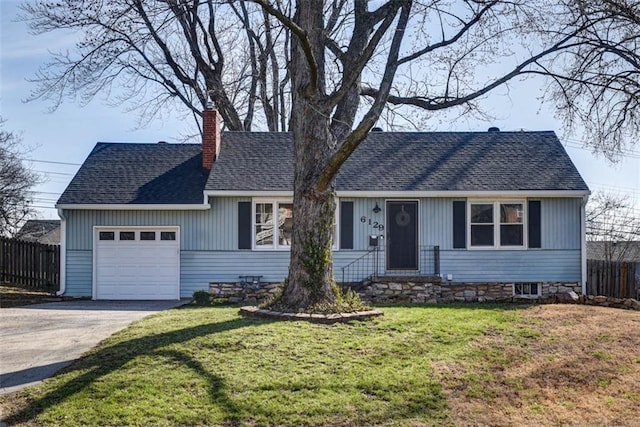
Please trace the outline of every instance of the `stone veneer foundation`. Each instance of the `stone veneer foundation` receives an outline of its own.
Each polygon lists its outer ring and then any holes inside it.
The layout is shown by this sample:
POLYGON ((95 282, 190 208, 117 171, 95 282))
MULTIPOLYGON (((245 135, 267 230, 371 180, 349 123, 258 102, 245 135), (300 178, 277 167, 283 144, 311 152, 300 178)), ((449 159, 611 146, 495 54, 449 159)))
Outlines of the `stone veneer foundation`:
MULTIPOLYGON (((514 283, 471 283, 441 282, 440 277, 384 277, 378 279, 347 287, 352 289, 359 294, 364 301, 376 304, 395 303, 428 303, 505 301, 524 298, 513 295, 514 283)), ((258 304, 277 291, 280 283, 261 283, 256 286, 250 283, 244 286, 239 283, 210 283, 209 289, 214 299, 234 303, 258 304)), ((542 298, 574 292, 581 295, 581 283, 575 283, 541 282, 542 298)), ((537 297, 526 296, 527 299, 537 297)))
MULTIPOLYGON (((501 301, 524 298, 514 294, 514 283, 475 283, 441 282, 439 277, 425 278, 392 278, 388 277, 375 280, 358 285, 356 290, 364 300, 373 303, 436 303, 459 302, 478 302, 501 301)), ((581 295, 581 284, 573 282, 571 283, 541 282, 541 297, 552 295, 565 294, 572 291, 581 295)), ((536 299, 538 296, 524 296, 528 299, 536 299)))

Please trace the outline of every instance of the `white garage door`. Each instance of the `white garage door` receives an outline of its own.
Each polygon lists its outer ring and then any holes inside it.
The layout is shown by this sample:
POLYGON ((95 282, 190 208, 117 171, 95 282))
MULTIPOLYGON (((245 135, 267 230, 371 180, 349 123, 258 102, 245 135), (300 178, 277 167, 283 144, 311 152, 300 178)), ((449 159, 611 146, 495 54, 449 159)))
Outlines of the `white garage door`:
POLYGON ((94 284, 94 299, 135 300, 172 300, 179 299, 179 243, 178 228, 159 227, 138 229, 128 228, 96 228, 95 233, 94 284))

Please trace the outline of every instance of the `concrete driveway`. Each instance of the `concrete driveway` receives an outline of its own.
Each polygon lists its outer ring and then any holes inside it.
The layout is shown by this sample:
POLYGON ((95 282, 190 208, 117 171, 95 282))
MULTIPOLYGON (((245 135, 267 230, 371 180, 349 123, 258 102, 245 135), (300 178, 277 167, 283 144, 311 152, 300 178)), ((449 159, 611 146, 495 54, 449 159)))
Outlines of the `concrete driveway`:
POLYGON ((12 392, 33 384, 53 375, 57 371, 77 359, 83 354, 114 333, 126 327, 134 321, 154 313, 181 305, 186 301, 91 301, 84 300, 47 303, 14 308, 0 308, 0 394, 12 392))

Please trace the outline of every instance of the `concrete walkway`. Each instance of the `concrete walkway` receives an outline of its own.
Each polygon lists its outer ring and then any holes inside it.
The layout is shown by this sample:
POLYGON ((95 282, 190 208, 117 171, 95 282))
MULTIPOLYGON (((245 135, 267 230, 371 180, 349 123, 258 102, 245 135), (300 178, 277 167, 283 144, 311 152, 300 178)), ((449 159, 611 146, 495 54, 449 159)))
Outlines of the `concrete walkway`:
POLYGON ((38 382, 53 375, 57 371, 73 362, 83 354, 114 333, 125 328, 134 321, 154 313, 181 305, 186 301, 88 301, 84 300, 47 303, 14 308, 0 308, 0 394, 15 391, 38 382))

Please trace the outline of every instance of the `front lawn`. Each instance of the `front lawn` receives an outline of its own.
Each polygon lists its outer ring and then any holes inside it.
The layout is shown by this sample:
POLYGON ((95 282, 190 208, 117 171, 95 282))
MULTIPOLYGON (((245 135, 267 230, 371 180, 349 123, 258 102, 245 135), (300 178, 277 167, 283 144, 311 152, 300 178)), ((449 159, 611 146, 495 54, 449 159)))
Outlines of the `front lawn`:
POLYGON ((236 308, 224 307, 175 309, 152 316, 115 335, 70 368, 40 386, 0 398, 3 417, 8 424, 87 425, 433 425, 593 424, 614 423, 630 426, 638 422, 636 409, 640 401, 637 385, 640 374, 640 313, 581 306, 558 306, 522 307, 481 304, 475 305, 384 307, 385 316, 371 321, 327 326, 302 322, 279 322, 238 316, 236 308), (616 322, 615 330, 605 330, 607 322, 616 322), (636 330, 620 329, 622 321, 636 330), (596 316, 598 329, 589 322, 596 316))

